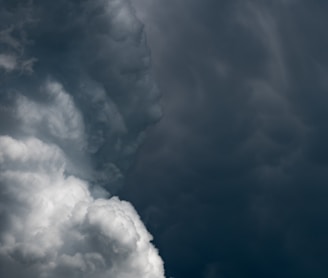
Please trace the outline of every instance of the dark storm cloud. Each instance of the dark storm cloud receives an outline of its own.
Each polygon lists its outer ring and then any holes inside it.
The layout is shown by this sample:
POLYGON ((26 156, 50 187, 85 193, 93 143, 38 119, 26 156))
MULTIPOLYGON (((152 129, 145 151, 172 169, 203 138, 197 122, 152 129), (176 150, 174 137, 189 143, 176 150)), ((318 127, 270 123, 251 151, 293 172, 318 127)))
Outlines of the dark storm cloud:
POLYGON ((184 277, 326 277, 328 273, 326 265, 327 231, 327 146, 327 95, 328 37, 325 30, 328 23, 325 14, 327 3, 323 1, 236 1, 145 1, 135 3, 146 24, 157 77, 164 94, 165 115, 145 145, 128 189, 123 192, 143 210, 143 217, 156 235, 156 240, 162 251, 169 274, 177 278, 184 277))
POLYGON ((145 127, 159 119, 161 112, 158 99, 159 93, 150 71, 150 58, 142 23, 136 18, 134 10, 127 0, 38 1, 22 1, 0 0, 0 223, 0 276, 9 278, 30 277, 54 278, 61 277, 102 278, 106 277, 127 278, 137 277, 152 278, 164 278, 163 263, 151 241, 152 237, 148 232, 131 204, 109 196, 117 190, 138 147, 143 140, 145 127))
MULTIPOLYGON (((36 89, 37 83, 40 79, 59 79, 65 88, 74 96, 74 100, 79 109, 84 111, 85 128, 88 135, 87 141, 89 150, 93 155, 93 163, 97 171, 94 176, 97 182, 108 186, 106 173, 112 172, 111 176, 118 172, 116 183, 120 184, 123 173, 143 136, 142 132, 148 124, 159 119, 161 111, 158 105, 159 94, 149 70, 150 59, 141 22, 131 17, 131 7, 127 4, 115 1, 101 1, 93 3, 86 1, 80 1, 73 3, 65 1, 53 3, 49 1, 31 4, 25 4, 21 2, 9 2, 5 1, 2 15, 3 24, 1 40, 3 51, 0 57, 3 78, 11 90, 21 90, 20 86, 29 86, 28 94, 33 94, 36 99, 40 99, 42 95, 41 89, 36 89), (33 67, 34 75, 26 82, 19 82, 13 77, 25 70, 32 71, 33 67), (13 72, 12 76, 7 72, 13 72)), ((111 189, 115 188, 115 181, 111 181, 111 189)), ((38 128, 47 128, 47 124, 43 126, 38 124, 38 128)), ((48 132, 41 130, 42 135, 48 132)))

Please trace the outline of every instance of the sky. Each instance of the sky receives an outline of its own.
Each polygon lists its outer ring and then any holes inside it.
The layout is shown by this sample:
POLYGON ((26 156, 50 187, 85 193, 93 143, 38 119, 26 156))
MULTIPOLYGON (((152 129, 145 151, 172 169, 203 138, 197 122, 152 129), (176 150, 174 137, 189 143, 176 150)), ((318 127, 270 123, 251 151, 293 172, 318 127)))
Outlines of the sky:
POLYGON ((167 275, 177 278, 187 278, 328 277, 328 240, 328 188, 328 150, 327 146, 328 130, 328 70, 327 1, 285 0, 270 1, 262 0, 201 0, 133 0, 138 14, 144 23, 153 60, 153 69, 162 94, 163 118, 150 132, 139 152, 137 160, 122 194, 134 204, 152 233, 164 261, 167 275))
POLYGON ((0 277, 13 278, 81 278, 253 278, 328 277, 328 187, 328 124, 328 70, 327 1, 287 0, 57 0, 0 0, 0 277))

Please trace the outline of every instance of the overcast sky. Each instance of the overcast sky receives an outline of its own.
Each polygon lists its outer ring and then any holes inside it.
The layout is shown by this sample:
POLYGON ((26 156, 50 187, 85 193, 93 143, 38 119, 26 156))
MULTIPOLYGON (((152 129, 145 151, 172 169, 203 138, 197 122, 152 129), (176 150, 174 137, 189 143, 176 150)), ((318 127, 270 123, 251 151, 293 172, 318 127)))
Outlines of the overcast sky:
POLYGON ((145 24, 156 79, 162 92, 163 118, 151 131, 142 148, 122 194, 135 205, 155 239, 165 264, 167 275, 177 278, 197 278, 328 277, 328 170, 328 68, 327 1, 287 0, 268 1, 264 0, 179 0, 133 0, 139 16, 145 24))
POLYGON ((328 2, 323 0, 62 0, 0 0, 0 278, 214 278, 328 278, 328 273, 328 51, 328 2))

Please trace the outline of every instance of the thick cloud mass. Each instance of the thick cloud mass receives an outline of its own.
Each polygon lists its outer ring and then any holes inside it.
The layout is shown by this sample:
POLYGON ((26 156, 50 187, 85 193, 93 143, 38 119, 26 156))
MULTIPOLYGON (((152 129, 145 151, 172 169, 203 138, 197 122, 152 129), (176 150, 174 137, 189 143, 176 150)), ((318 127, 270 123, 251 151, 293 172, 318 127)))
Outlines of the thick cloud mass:
POLYGON ((107 199, 121 184, 126 170, 143 138, 144 129, 151 123, 158 120, 161 114, 158 102, 159 94, 149 69, 150 59, 142 24, 137 20, 128 1, 123 0, 41 1, 21 1, 1 0, 0 6, 0 196, 0 276, 9 278, 30 277, 75 277, 164 278, 163 263, 156 250, 151 243, 152 238, 143 225, 132 205, 115 197, 107 199))
MULTIPOLYGON (((18 131, 25 135, 29 132, 44 139, 54 141, 67 151, 74 152, 76 147, 83 150, 89 156, 93 171, 92 182, 100 183, 112 190, 121 183, 122 176, 143 137, 142 132, 147 125, 159 119, 161 112, 158 102, 159 93, 149 70, 150 59, 142 24, 136 18, 132 8, 127 1, 55 1, 34 1, 24 5, 24 1, 2 1, 0 42, 1 42, 0 70, 4 86, 2 96, 3 102, 12 101, 15 94, 22 104, 18 111, 20 115, 27 113, 23 118, 29 128, 18 131), (81 142, 73 147, 72 142, 78 138, 81 142), (70 96, 65 98, 64 91, 70 96)), ((8 118, 15 118, 15 110, 8 118)))
POLYGON ((0 176, 1 186, 1 216, 2 220, 1 233, 0 262, 2 277, 59 277, 142 277, 149 278, 162 277, 162 263, 155 249, 149 242, 152 238, 148 233, 131 205, 114 197, 108 200, 104 199, 95 199, 91 196, 86 182, 73 176, 65 175, 66 159, 61 149, 55 145, 47 144, 35 138, 30 138, 23 140, 17 140, 7 136, 0 136, 0 161, 3 166, 0 176))

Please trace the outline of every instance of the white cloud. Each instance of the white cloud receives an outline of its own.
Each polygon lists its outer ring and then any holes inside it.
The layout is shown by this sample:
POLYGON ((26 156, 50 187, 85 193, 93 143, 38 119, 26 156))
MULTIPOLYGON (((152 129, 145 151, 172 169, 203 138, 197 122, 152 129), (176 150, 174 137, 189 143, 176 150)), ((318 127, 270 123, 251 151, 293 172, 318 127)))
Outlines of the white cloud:
POLYGON ((58 148, 35 139, 18 140, 5 136, 0 138, 0 151, 1 165, 5 166, 0 175, 1 188, 0 196, 8 201, 2 205, 1 212, 6 215, 9 224, 1 227, 0 232, 0 259, 10 261, 16 270, 21 269, 19 273, 11 277, 21 277, 25 274, 21 264, 28 264, 32 274, 36 277, 64 277, 103 277, 132 278, 138 277, 153 278, 163 277, 163 264, 156 250, 150 242, 152 238, 145 228, 131 204, 114 197, 110 199, 95 199, 91 196, 86 182, 76 177, 64 175, 66 157, 58 148), (21 167, 30 164, 28 168, 21 167))

